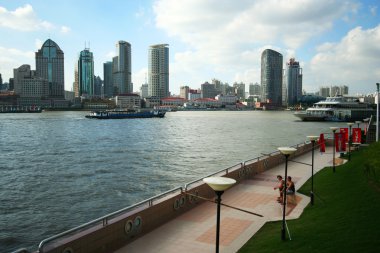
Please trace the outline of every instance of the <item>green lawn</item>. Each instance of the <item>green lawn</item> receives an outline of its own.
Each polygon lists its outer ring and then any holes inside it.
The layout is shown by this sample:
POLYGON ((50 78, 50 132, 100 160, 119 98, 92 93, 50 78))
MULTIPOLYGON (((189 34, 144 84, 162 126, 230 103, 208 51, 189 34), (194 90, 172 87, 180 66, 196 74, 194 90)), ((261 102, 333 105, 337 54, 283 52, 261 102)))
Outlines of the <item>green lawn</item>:
MULTIPOLYGON (((317 195, 314 206, 309 205, 299 219, 287 221, 292 239, 284 241, 281 240, 281 221, 268 223, 243 246, 239 253, 254 252, 310 252, 358 252, 380 252, 380 142, 352 153, 351 161, 336 168, 336 173, 333 173, 331 168, 325 168, 314 177, 314 191, 317 195)), ((306 195, 310 193, 310 180, 298 191, 306 195)))

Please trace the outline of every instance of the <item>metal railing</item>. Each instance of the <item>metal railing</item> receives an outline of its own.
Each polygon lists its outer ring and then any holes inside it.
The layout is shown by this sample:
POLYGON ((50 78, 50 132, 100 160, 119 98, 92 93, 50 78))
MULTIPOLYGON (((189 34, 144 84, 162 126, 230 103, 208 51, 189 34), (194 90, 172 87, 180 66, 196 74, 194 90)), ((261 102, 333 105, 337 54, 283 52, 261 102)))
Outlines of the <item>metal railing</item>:
POLYGON ((129 211, 131 211, 140 207, 146 206, 150 207, 153 206, 153 202, 162 198, 170 194, 172 194, 178 191, 182 193, 183 192, 183 188, 182 187, 178 187, 155 196, 147 199, 135 204, 106 215, 86 223, 79 226, 66 231, 43 240, 44 241, 41 241, 38 248, 38 252, 42 253, 44 247, 47 243, 70 234, 81 231, 86 228, 91 227, 98 225, 102 222, 102 226, 106 226, 108 223, 108 221, 123 213, 125 213, 129 211))
POLYGON ((187 191, 189 186, 193 184, 197 183, 201 181, 205 178, 218 175, 224 172, 223 176, 231 172, 241 168, 244 166, 243 163, 239 163, 237 164, 232 166, 207 175, 201 178, 199 178, 188 183, 184 186, 185 191, 187 191), (240 166, 239 168, 235 168, 238 166, 240 166))
MULTIPOLYGON (((106 215, 71 229, 61 233, 48 238, 40 242, 38 249, 38 253, 44 253, 43 249, 46 244, 50 242, 60 238, 83 230, 87 228, 102 224, 102 226, 106 226, 111 219, 119 215, 133 210, 145 206, 150 207, 154 205, 154 201, 161 199, 166 196, 174 193, 178 191, 183 192, 188 190, 189 186, 196 184, 200 182, 205 178, 218 175, 224 176, 233 171, 244 168, 246 164, 250 164, 254 162, 251 161, 259 161, 271 156, 276 155, 281 153, 277 149, 276 151, 239 163, 227 168, 223 169, 217 171, 200 178, 194 180, 188 183, 183 187, 178 187, 147 199, 135 204, 106 215)), ((300 143, 292 146, 291 147, 299 148, 307 144, 304 143, 300 143)))
POLYGON ((10 253, 31 253, 25 248, 22 248, 18 249, 10 253))

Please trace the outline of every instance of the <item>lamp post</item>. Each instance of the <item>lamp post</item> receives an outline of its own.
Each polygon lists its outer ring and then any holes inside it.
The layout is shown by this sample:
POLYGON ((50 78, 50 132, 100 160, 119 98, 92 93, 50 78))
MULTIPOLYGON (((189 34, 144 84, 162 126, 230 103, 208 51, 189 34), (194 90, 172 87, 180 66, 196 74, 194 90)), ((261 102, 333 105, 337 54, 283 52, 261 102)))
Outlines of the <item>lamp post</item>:
POLYGON ((333 133, 333 171, 335 174, 335 148, 336 150, 335 145, 335 133, 338 129, 338 127, 330 127, 330 131, 331 129, 333 133))
POLYGON ((376 83, 377 87, 377 91, 376 95, 377 101, 377 109, 376 124, 376 142, 378 142, 379 138, 379 101, 380 103, 379 94, 379 83, 376 83))
POLYGON ((351 154, 351 150, 352 136, 351 131, 352 125, 355 123, 347 123, 347 124, 349 127, 349 133, 348 148, 348 159, 350 162, 351 154))
POLYGON ((307 136, 307 137, 312 143, 312 163, 311 168, 312 166, 311 184, 311 190, 310 195, 311 205, 314 205, 314 200, 313 183, 314 166, 314 149, 315 143, 318 138, 318 136, 307 136))
POLYGON ((285 163, 285 183, 283 195, 283 218, 282 222, 281 239, 284 240, 285 240, 285 219, 286 201, 286 187, 287 175, 287 171, 288 157, 296 151, 296 149, 295 148, 287 147, 279 147, 278 149, 285 157, 286 162, 285 163))
POLYGON ((236 180, 230 178, 224 177, 207 177, 209 178, 204 178, 203 181, 211 187, 215 192, 217 196, 217 215, 216 236, 216 253, 220 252, 219 251, 219 244, 220 224, 220 210, 221 196, 224 192, 226 190, 234 184, 236 183, 236 180))

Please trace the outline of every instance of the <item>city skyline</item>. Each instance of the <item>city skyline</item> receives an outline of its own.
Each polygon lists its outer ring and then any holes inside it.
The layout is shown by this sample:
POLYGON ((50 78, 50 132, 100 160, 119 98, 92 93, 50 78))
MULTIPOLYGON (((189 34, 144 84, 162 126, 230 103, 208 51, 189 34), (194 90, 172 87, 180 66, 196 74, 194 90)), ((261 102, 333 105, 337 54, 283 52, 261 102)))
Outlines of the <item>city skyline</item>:
POLYGON ((164 43, 170 46, 169 66, 170 64, 169 88, 172 93, 179 94, 179 87, 186 85, 193 88, 200 88, 201 84, 214 78, 231 85, 235 82, 245 82, 247 91, 250 83, 260 82, 260 55, 267 48, 280 52, 283 56, 284 65, 290 58, 296 58, 303 69, 303 88, 310 92, 318 91, 320 86, 339 85, 348 85, 351 94, 375 92, 375 83, 380 80, 380 59, 374 57, 380 53, 380 23, 378 13, 378 5, 376 1, 347 1, 342 4, 340 1, 307 1, 302 3, 282 1, 242 1, 237 3, 214 1, 184 1, 180 3, 170 0, 134 2, 75 2, 71 1, 57 2, 48 6, 42 1, 16 1, 0 2, 0 71, 4 83, 12 76, 13 70, 27 63, 35 70, 34 55, 46 40, 50 38, 57 43, 65 54, 65 90, 72 90, 74 79, 74 66, 79 54, 87 44, 94 56, 94 74, 103 77, 103 63, 111 61, 116 54, 114 45, 120 40, 130 42, 132 50, 132 76, 133 90, 137 92, 145 81, 148 70, 148 50, 150 45, 164 43))

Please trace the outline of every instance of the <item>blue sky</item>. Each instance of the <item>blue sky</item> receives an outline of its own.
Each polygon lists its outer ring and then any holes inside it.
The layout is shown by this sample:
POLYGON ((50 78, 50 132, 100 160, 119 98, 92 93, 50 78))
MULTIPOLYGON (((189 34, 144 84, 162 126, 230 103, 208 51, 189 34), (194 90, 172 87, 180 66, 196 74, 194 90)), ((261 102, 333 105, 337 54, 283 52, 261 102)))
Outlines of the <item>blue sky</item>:
POLYGON ((129 41, 132 46, 132 80, 136 92, 145 80, 148 59, 147 52, 149 45, 161 43, 170 44, 170 89, 173 94, 179 94, 179 86, 188 85, 193 88, 199 88, 202 83, 215 78, 232 85, 234 81, 248 83, 260 82, 260 53, 267 48, 272 48, 283 54, 285 62, 292 56, 299 61, 304 72, 303 86, 306 91, 311 92, 317 91, 320 86, 333 85, 349 85, 350 94, 374 92, 376 82, 380 82, 380 22, 378 1, 290 0, 241 0, 237 1, 223 0, 180 0, 128 1, 105 0, 81 1, 44 1, 40 0, 20 1, 0 1, 0 71, 5 81, 12 77, 12 70, 23 64, 29 64, 35 69, 34 54, 46 39, 50 38, 56 42, 65 53, 65 89, 71 90, 74 77, 74 65, 80 51, 84 49, 86 43, 94 54, 95 62, 95 74, 103 77, 103 63, 112 59, 115 51, 115 43, 119 40, 129 41))

